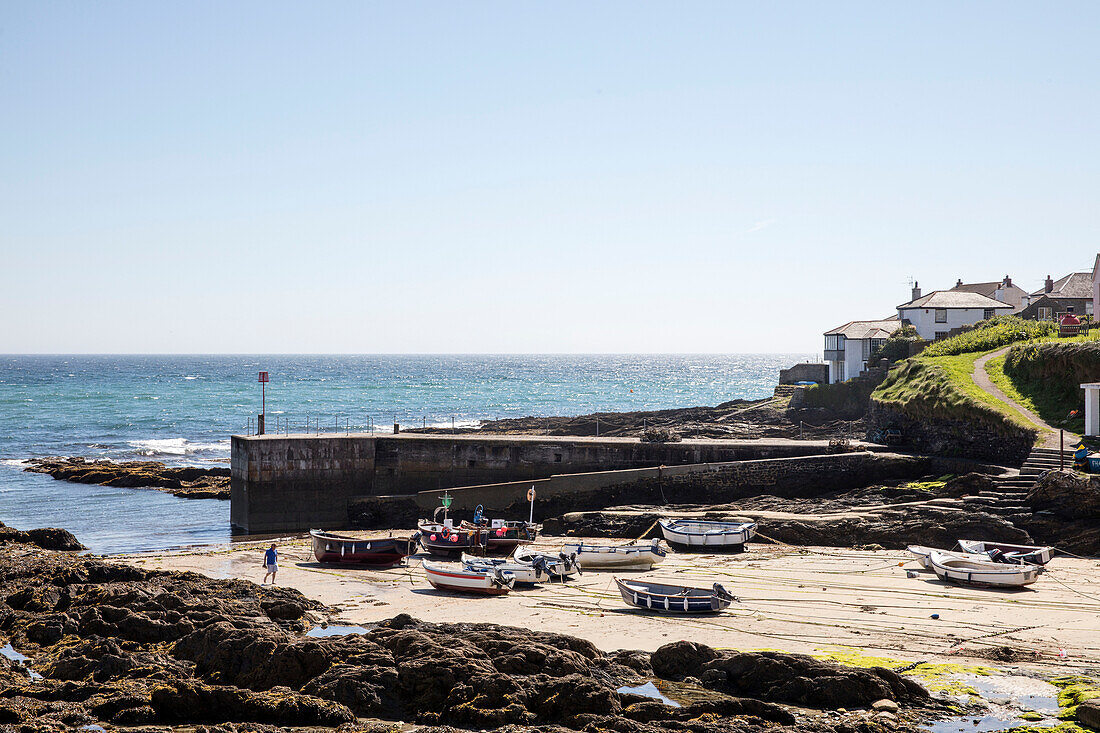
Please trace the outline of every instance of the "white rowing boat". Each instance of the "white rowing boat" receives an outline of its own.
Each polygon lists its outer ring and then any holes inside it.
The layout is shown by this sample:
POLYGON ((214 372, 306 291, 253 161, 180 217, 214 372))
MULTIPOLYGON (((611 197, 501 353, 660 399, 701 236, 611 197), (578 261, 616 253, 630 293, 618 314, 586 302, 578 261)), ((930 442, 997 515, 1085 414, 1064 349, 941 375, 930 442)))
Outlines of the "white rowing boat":
POLYGON ((543 564, 527 564, 504 558, 495 558, 474 556, 464 553, 461 557, 462 562, 465 567, 474 569, 495 568, 513 575, 516 583, 533 584, 547 582, 551 579, 543 564))
POLYGON ((617 569, 648 570, 665 558, 666 552, 660 548, 658 539, 654 538, 651 544, 645 545, 640 544, 620 546, 587 545, 582 543, 563 545, 562 553, 566 555, 575 555, 578 567, 588 569, 617 569))
POLYGON ((473 568, 450 564, 442 564, 424 561, 422 565, 429 583, 436 589, 490 595, 502 595, 511 591, 516 576, 496 568, 473 568))
POLYGON ((660 524, 665 540, 672 544, 690 547, 701 547, 740 550, 755 535, 757 524, 750 522, 746 523, 690 520, 660 520, 660 524))
POLYGON ((989 560, 982 560, 973 555, 962 558, 954 557, 939 551, 934 551, 928 556, 931 568, 939 578, 945 581, 985 587, 1021 587, 1034 583, 1043 570, 1042 566, 1023 564, 1012 564, 996 563, 989 560))
POLYGON ((989 556, 992 553, 999 553, 1001 558, 1008 562, 1045 565, 1052 559, 1053 547, 1017 545, 1011 544, 961 539, 957 541, 960 548, 965 552, 989 556))

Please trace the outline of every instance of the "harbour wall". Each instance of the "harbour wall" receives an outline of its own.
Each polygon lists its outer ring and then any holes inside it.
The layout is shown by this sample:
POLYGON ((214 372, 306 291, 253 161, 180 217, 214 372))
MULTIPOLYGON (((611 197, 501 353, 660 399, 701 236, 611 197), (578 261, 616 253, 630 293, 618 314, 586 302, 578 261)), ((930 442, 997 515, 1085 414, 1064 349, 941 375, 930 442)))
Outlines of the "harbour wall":
POLYGON ((545 436, 516 436, 331 434, 327 435, 289 435, 233 436, 231 455, 231 522, 237 530, 247 532, 301 531, 313 527, 340 528, 349 525, 349 504, 354 497, 408 496, 431 490, 520 482, 528 489, 530 482, 572 475, 571 486, 598 485, 607 479, 584 475, 643 469, 669 471, 678 467, 818 455, 828 452, 828 441, 765 440, 691 440, 675 443, 644 443, 632 438, 608 438, 545 436))

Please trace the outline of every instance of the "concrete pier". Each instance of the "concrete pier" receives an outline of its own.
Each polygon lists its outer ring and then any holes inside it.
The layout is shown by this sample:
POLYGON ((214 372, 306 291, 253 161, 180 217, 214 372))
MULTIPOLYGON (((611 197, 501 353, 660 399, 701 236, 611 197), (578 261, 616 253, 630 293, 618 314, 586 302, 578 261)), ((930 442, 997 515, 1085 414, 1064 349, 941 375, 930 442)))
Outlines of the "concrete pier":
POLYGON ((583 474, 632 469, 817 455, 828 452, 828 442, 778 439, 744 440, 687 440, 676 443, 645 443, 633 438, 605 438, 565 436, 482 436, 402 433, 394 435, 360 434, 232 436, 231 521, 237 530, 246 532, 301 531, 312 527, 339 528, 347 525, 349 503, 355 496, 410 495, 437 489, 518 482, 566 474, 583 474))

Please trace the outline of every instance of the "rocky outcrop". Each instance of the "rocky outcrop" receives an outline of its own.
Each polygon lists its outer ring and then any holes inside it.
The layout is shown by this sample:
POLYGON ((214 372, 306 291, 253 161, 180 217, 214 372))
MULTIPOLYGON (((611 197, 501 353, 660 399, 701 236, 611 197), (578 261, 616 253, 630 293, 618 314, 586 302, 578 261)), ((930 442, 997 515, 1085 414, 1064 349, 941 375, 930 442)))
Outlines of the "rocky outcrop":
POLYGON ((865 707, 884 699, 909 704, 925 702, 930 695, 923 687, 891 670, 879 666, 867 669, 844 667, 802 655, 773 652, 746 653, 722 651, 684 640, 663 646, 653 653, 651 661, 654 672, 660 677, 674 680, 692 676, 700 679, 705 686, 731 695, 818 708, 865 707))
POLYGON ((40 528, 22 531, 9 527, 0 522, 0 544, 11 543, 34 545, 42 549, 64 551, 78 551, 86 549, 76 538, 73 534, 66 530, 57 528, 40 528))
MULTIPOLYGON (((805 518, 768 516, 761 528, 768 538, 790 545, 844 547, 875 545, 890 549, 902 549, 911 544, 951 547, 958 537, 976 536, 1002 542, 1025 543, 1031 540, 1029 533, 1000 516, 983 512, 930 505, 886 507, 860 512, 839 508, 827 510, 847 512, 839 515, 815 515, 808 512, 826 511, 807 502, 795 502, 768 496, 774 501, 772 511, 787 511, 805 514, 805 518)), ((623 538, 660 537, 660 530, 651 526, 661 517, 701 510, 696 506, 629 506, 611 508, 605 511, 575 512, 544 521, 543 529, 546 534, 623 538)), ((756 510, 751 501, 728 507, 706 507, 705 518, 717 521, 744 521, 753 517, 744 513, 756 510)))
POLYGON ((43 679, 32 683, 27 670, 0 659, 0 723, 44 730, 95 724, 134 725, 260 724, 335 727, 366 718, 473 729, 557 732, 605 730, 627 733, 750 731, 845 733, 877 731, 870 711, 857 728, 848 720, 807 717, 782 705, 867 707, 877 699, 890 699, 908 707, 928 705, 927 694, 915 684, 883 670, 853 670, 795 655, 774 653, 734 654, 697 646, 669 645, 653 655, 643 652, 604 653, 589 642, 565 635, 487 624, 429 624, 401 614, 364 634, 318 638, 305 637, 303 619, 322 608, 293 590, 183 573, 155 572, 89 558, 0 546, 0 633, 26 655, 43 679), (644 679, 678 679, 700 675, 708 695, 675 708, 619 689, 644 679))
POLYGON ((230 468, 169 467, 155 461, 138 461, 116 462, 105 460, 87 460, 82 457, 29 458, 25 471, 47 474, 57 479, 79 483, 130 488, 153 488, 185 498, 199 498, 230 499, 230 468))
POLYGON ((1049 471, 1041 476, 1029 492, 1026 500, 1035 513, 1027 519, 1026 527, 1037 541, 1080 555, 1100 555, 1100 476, 1088 476, 1072 471, 1049 471))

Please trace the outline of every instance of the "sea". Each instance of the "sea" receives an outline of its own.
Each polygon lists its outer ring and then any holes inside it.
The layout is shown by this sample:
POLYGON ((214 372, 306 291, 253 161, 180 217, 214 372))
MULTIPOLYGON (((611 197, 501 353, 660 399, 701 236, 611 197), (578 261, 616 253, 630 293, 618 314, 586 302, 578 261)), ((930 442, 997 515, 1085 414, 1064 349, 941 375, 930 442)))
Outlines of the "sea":
POLYGON ((117 554, 230 542, 229 501, 179 498, 153 489, 126 489, 71 483, 23 471, 25 459, 37 456, 81 456, 114 460, 157 460, 171 465, 228 466, 231 434, 249 433, 265 399, 268 431, 391 431, 395 421, 407 426, 470 426, 486 419, 630 411, 718 404, 733 399, 756 399, 771 395, 781 368, 816 357, 806 354, 660 355, 28 355, 0 355, 0 521, 15 528, 63 527, 96 554, 117 554), (260 385, 258 372, 267 371, 270 382, 260 385))

